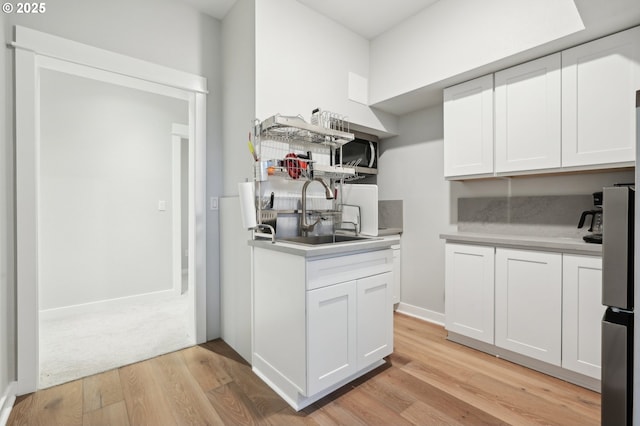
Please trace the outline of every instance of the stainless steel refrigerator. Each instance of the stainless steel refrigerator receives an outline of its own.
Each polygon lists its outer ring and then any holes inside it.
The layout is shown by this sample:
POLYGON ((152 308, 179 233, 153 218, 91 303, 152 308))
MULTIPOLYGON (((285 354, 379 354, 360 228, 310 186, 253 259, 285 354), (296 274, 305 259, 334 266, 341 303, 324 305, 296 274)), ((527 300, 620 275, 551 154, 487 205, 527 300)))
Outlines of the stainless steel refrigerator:
POLYGON ((635 190, 633 186, 617 186, 604 189, 603 202, 604 221, 603 238, 603 292, 602 303, 607 307, 602 324, 602 404, 601 425, 631 425, 633 410, 633 374, 634 270, 634 256, 635 190))

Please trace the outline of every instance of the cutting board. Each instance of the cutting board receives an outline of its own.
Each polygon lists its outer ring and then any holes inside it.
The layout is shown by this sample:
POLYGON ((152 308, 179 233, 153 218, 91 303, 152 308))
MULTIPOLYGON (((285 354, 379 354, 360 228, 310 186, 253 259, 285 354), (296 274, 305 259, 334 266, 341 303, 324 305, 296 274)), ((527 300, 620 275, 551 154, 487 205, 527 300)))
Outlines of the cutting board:
POLYGON ((361 216, 360 222, 361 224, 361 234, 372 236, 378 236, 378 189, 377 185, 369 184, 344 184, 342 187, 342 204, 356 205, 360 206, 361 216))

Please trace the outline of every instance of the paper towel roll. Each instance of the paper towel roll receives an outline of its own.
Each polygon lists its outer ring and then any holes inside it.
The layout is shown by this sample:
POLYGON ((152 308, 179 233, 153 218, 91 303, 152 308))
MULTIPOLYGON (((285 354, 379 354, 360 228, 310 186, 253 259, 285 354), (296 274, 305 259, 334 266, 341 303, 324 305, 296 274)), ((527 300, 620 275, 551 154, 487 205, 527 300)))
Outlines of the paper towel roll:
POLYGON ((240 207, 243 226, 247 229, 251 229, 257 227, 254 191, 255 193, 255 186, 254 182, 244 182, 242 183, 238 183, 240 207))

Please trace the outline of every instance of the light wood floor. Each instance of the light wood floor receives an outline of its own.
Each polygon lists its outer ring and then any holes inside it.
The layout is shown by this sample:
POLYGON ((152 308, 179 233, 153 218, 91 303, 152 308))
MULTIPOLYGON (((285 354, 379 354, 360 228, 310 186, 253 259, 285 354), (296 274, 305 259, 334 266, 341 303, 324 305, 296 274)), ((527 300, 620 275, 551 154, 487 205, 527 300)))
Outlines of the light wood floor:
POLYGON ((447 341, 444 329, 397 313, 395 319, 395 351, 384 365, 299 413, 295 412, 254 374, 249 366, 224 341, 218 340, 17 398, 8 425, 195 425, 218 424, 237 425, 254 424, 289 425, 489 425, 501 424, 524 425, 598 425, 600 418, 600 395, 590 391, 447 341))

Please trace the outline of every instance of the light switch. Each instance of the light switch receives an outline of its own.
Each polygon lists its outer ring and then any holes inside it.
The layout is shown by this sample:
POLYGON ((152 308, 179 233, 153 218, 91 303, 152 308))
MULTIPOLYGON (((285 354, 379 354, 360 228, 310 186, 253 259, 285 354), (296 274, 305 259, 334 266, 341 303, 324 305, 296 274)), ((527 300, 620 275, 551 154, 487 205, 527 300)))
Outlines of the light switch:
POLYGON ((159 200, 158 203, 158 210, 161 211, 166 211, 166 201, 164 200, 159 200))
POLYGON ((210 210, 218 210, 218 197, 210 197, 210 210))

